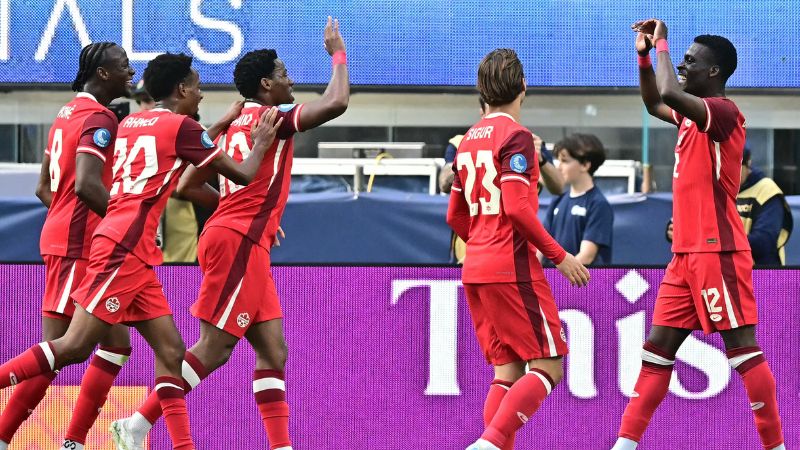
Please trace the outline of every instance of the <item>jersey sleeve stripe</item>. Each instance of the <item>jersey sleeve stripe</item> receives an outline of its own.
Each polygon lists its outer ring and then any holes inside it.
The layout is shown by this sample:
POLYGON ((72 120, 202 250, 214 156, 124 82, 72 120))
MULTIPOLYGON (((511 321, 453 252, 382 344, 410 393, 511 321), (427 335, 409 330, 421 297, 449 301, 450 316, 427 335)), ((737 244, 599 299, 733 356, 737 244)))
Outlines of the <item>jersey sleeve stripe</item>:
POLYGON ((44 154, 48 156, 50 155, 50 151, 49 148, 45 148, 44 150, 44 154))
POLYGON ((221 147, 217 147, 217 149, 211 153, 208 157, 199 164, 195 166, 199 168, 206 166, 212 160, 216 157, 217 154, 221 151, 221 147))
POLYGON ((451 187, 451 190, 454 191, 458 192, 462 192, 462 189, 461 188, 451 187))
POLYGON ((91 147, 83 146, 81 146, 76 149, 76 153, 88 153, 93 155, 97 157, 103 161, 104 162, 106 162, 106 157, 104 154, 97 150, 91 147))
POLYGON ((524 183, 529 186, 530 186, 530 181, 528 180, 524 177, 520 175, 505 175, 500 178, 500 182, 511 181, 520 181, 524 183))
POLYGON ((709 131, 712 121, 712 117, 710 109, 708 103, 705 99, 702 99, 703 102, 707 113, 706 125, 705 126, 703 132, 706 133, 709 131))
POLYGON ((676 125, 680 125, 680 123, 677 117, 676 111, 673 109, 671 109, 671 113, 673 120, 674 121, 676 125))
POLYGON ((300 132, 299 120, 300 116, 303 107, 303 103, 299 105, 293 117, 293 128, 294 126, 295 131, 300 132))

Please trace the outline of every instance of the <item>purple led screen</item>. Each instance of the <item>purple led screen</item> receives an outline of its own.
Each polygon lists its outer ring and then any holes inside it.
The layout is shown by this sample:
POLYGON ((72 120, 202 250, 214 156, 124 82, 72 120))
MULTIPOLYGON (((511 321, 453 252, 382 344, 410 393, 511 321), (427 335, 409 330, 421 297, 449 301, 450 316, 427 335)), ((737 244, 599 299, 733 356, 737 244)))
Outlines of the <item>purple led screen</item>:
MULTIPOLYGON (((492 373, 476 343, 457 269, 408 267, 275 267, 273 272, 282 301, 289 352, 287 388, 291 410, 291 431, 296 450, 381 449, 463 449, 482 432, 482 404, 492 373)), ((596 269, 588 288, 574 289, 553 269, 547 273, 560 309, 570 347, 564 380, 518 435, 516 449, 608 450, 615 439, 619 420, 638 373, 642 343, 650 324, 653 304, 663 269, 596 269)), ((760 448, 747 398, 737 374, 728 367, 719 335, 704 336, 697 332, 682 347, 669 394, 644 437, 642 449, 675 450, 710 448, 717 450, 747 450, 760 448)), ((252 395, 253 354, 246 342, 239 345, 228 363, 187 396, 193 433, 198 448, 269 448, 252 395)), ((797 360, 800 337, 800 270, 755 271, 754 278, 760 318, 758 337, 776 377, 787 448, 800 447, 800 377, 797 360)), ((1 265, 0 358, 3 362, 38 341, 40 333, 39 309, 45 276, 42 265, 1 265)), ((104 414, 128 415, 153 384, 152 352, 135 332, 133 356, 121 372, 104 414)), ((187 313, 201 281, 198 267, 173 266, 157 268, 187 346, 198 338, 199 323, 187 313)), ((37 427, 36 432, 21 430, 10 450, 50 448, 59 437, 57 422, 66 422, 71 406, 68 395, 58 402, 45 400, 47 411, 37 411, 25 427, 37 427)), ((65 369, 56 380, 54 392, 69 392, 79 384, 84 365, 65 369)), ((162 421, 151 434, 150 449, 168 449, 168 438, 162 421)), ((95 448, 112 448, 100 422, 89 436, 95 448)))

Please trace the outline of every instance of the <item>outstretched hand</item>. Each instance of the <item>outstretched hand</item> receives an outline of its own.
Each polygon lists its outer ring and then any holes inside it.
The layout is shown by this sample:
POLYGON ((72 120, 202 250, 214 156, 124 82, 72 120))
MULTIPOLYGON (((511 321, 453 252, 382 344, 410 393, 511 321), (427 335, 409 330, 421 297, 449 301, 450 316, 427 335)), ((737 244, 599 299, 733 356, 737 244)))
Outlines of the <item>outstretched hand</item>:
POLYGON ((647 35, 641 32, 637 32, 636 40, 635 45, 636 50, 639 55, 644 57, 649 53, 653 46, 651 38, 647 35))
POLYGON ((333 55, 338 51, 345 51, 345 45, 339 30, 339 23, 338 19, 334 19, 330 16, 328 16, 327 24, 324 30, 324 46, 329 55, 333 55))

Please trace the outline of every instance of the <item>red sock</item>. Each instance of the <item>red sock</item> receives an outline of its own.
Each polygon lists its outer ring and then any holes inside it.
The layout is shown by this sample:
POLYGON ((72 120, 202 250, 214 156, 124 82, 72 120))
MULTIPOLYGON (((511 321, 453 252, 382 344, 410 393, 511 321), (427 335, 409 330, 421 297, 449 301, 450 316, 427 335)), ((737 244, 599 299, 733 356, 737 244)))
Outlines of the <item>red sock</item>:
POLYGON ((56 372, 52 371, 38 375, 23 382, 16 386, 0 417, 0 441, 10 443, 15 433, 44 397, 52 381, 56 377, 56 372))
POLYGON ((759 346, 731 349, 727 351, 730 364, 740 375, 744 384, 754 415, 756 426, 763 445, 765 449, 773 449, 784 442, 781 427, 781 423, 776 396, 776 381, 759 346))
MULTIPOLYGON (((484 426, 488 427, 495 415, 504 397, 513 384, 513 382, 497 379, 495 379, 490 386, 484 405, 483 415, 484 419, 484 426)), ((513 450, 515 435, 512 434, 507 440, 503 450, 513 450)))
POLYGON ((291 446, 288 427, 289 419, 289 407, 286 399, 284 375, 283 371, 264 369, 266 370, 255 370, 253 388, 256 401, 268 438, 272 450, 291 446))
POLYGON ((552 390, 554 383, 550 376, 545 372, 534 368, 527 374, 514 383, 503 399, 493 419, 480 438, 490 442, 500 448, 504 448, 512 435, 528 421, 529 417, 536 412, 544 399, 552 390))
MULTIPOLYGON (((196 356, 187 350, 184 357, 184 361, 182 365, 183 386, 186 393, 190 392, 199 382, 207 377, 209 372, 196 356)), ((138 410, 139 413, 153 425, 162 415, 162 411, 160 401, 157 394, 154 390, 148 397, 138 410)))
POLYGON ((94 355, 82 379, 79 395, 71 417, 65 439, 85 444, 87 435, 100 413, 101 409, 107 400, 108 394, 118 373, 131 354, 131 348, 105 347, 101 346, 94 355))
POLYGON ((185 391, 182 387, 182 380, 167 376, 156 377, 156 382, 155 391, 160 399, 161 407, 166 424, 173 446, 173 450, 194 450, 195 448, 191 437, 189 421, 184 396, 185 391))
POLYGON ((619 436, 639 442, 655 411, 667 394, 674 364, 674 355, 660 349, 648 341, 643 345, 643 361, 641 370, 635 386, 634 393, 625 410, 619 432, 619 436))
POLYGON ((0 389, 15 385, 38 375, 53 371, 55 368, 55 357, 52 346, 49 342, 42 342, 31 347, 27 350, 10 360, 0 366, 0 389))

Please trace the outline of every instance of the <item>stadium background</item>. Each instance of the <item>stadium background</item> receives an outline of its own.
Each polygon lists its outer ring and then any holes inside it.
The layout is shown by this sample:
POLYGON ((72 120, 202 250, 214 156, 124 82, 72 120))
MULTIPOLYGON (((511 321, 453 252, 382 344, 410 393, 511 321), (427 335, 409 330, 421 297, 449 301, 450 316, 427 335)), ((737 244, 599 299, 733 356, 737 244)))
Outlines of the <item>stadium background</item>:
MULTIPOLYGON (((425 141, 431 154, 478 119, 473 82, 478 61, 489 50, 503 45, 515 48, 522 57, 531 91, 523 110, 523 122, 550 143, 576 130, 598 134, 612 158, 650 161, 659 191, 670 192, 675 129, 656 121, 644 122, 638 93, 631 21, 653 16, 666 20, 675 59, 697 33, 728 35, 739 48, 739 68, 730 81, 730 93, 748 119, 748 139, 755 161, 790 194, 800 194, 800 114, 800 48, 786 39, 800 12, 799 1, 544 1, 534 3, 499 1, 338 1, 276 2, 232 0, 105 1, 53 0, 32 2, 0 1, 0 162, 39 163, 52 116, 73 94, 68 92, 82 44, 107 39, 124 44, 139 74, 154 53, 183 51, 192 54, 207 90, 200 113, 206 123, 218 118, 237 96, 230 85, 234 62, 250 48, 275 47, 297 83, 297 102, 315 99, 329 77, 329 60, 321 46, 323 21, 329 13, 341 19, 354 88, 348 113, 328 125, 297 136, 297 156, 316 157, 319 141, 425 141)), ((275 273, 287 315, 286 328, 291 353, 288 372, 294 435, 302 448, 336 449, 348 447, 390 449, 409 447, 439 449, 462 448, 480 432, 479 413, 490 372, 476 347, 455 268, 401 267, 279 267, 275 273), (455 376, 460 395, 425 395, 432 364, 446 371, 440 389, 450 390, 455 376)), ((562 309, 583 312, 593 332, 576 335, 567 327, 573 350, 567 365, 593 357, 596 396, 587 399, 585 380, 567 380, 526 428, 518 448, 534 448, 532 441, 552 449, 609 448, 626 399, 620 388, 623 376, 635 376, 638 355, 622 357, 622 350, 639 354, 639 323, 647 323, 661 269, 593 269, 593 284, 577 292, 549 273, 562 309)), ((289 238, 275 256, 289 262, 438 263, 447 231, 441 217, 444 199, 386 193, 323 202, 321 197, 294 195, 287 210, 289 238), (314 232, 320 216, 331 220, 324 233, 314 232)), ((678 450, 712 445, 721 450, 757 448, 756 435, 740 382, 732 376, 719 392, 704 400, 671 395, 647 435, 648 448, 678 450)), ((201 447, 262 448, 265 440, 250 393, 252 353, 243 345, 231 362, 190 398, 192 424, 201 447)), ((756 287, 763 324, 758 334, 778 378, 788 448, 799 446, 800 378, 796 377, 798 270, 756 271, 756 287)), ((1 265, 0 358, 5 360, 38 340, 43 271, 39 265, 1 265)), ((36 238, 44 212, 32 196, 33 188, 0 182, 0 236, 6 261, 36 260, 36 238)), ((670 256, 662 232, 670 197, 664 193, 631 203, 620 233, 632 256, 656 258, 635 264, 664 264, 670 256)), ((70 367, 11 448, 30 450, 58 446, 82 370, 70 367)), ((101 422, 92 432, 91 448, 110 448, 104 430, 108 419, 128 414, 146 394, 152 381, 151 352, 137 340, 132 360, 124 369, 101 422)), ((200 281, 196 266, 158 269, 187 344, 195 340, 198 326, 186 314, 200 281)), ((688 393, 707 391, 720 374, 709 377, 685 363, 677 369, 688 393)), ((713 361, 720 355, 698 343, 685 359, 713 361)), ((800 232, 790 242, 790 262, 800 262, 800 232)), ((165 448, 166 433, 160 424, 151 448, 165 448)), ((800 223, 800 198, 793 197, 795 223, 800 223)), ((696 337, 719 348, 719 338, 696 337)), ((0 392, 0 405, 11 391, 0 392)))

